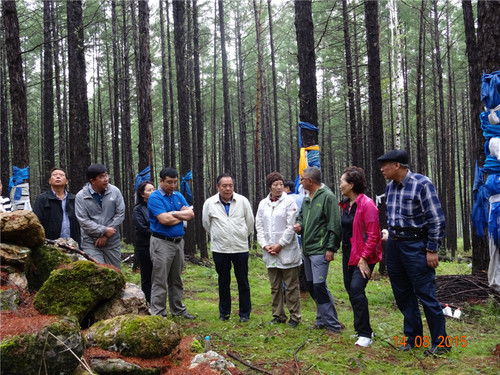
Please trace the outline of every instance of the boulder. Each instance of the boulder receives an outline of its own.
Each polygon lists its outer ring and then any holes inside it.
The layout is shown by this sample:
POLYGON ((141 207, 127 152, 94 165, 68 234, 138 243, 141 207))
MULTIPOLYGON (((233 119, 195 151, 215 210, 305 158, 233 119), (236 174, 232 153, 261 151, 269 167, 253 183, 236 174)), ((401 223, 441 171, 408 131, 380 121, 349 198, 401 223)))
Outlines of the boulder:
POLYGON ((170 320, 159 316, 150 316, 125 315, 98 322, 89 328, 86 335, 87 344, 93 346, 97 346, 103 349, 118 352, 125 356, 148 358, 155 358, 165 356, 171 353, 174 348, 180 343, 182 336, 181 332, 177 324, 170 320))
POLYGON ((45 244, 35 248, 33 248, 26 261, 25 268, 25 272, 28 282, 30 290, 39 290, 43 284, 49 277, 51 272, 55 269, 64 264, 69 264, 71 261, 69 257, 65 254, 56 246, 45 244))
MULTIPOLYGON (((0 245, 0 259, 2 265, 8 265, 13 267, 19 270, 24 270, 25 264, 31 251, 29 247, 14 244, 10 244, 2 242, 0 245)), ((2 240, 4 240, 3 235, 2 231, 2 240)))
POLYGON ((97 321, 109 319, 118 316, 128 314, 145 315, 149 315, 148 308, 144 293, 142 291, 137 285, 130 283, 126 283, 126 287, 117 293, 112 299, 101 304, 96 310, 94 314, 94 320, 97 321))
POLYGON ((84 344, 79 325, 76 319, 65 317, 56 320, 34 333, 30 334, 22 334, 17 336, 6 338, 0 342, 0 355, 2 359, 2 375, 50 374, 72 375, 79 364, 79 358, 83 355, 84 349, 84 344))
POLYGON ((16 287, 23 291, 28 292, 28 283, 24 272, 19 271, 18 268, 7 265, 2 265, 0 268, 0 284, 3 286, 12 287, 16 287))
POLYGON ((91 369, 100 375, 160 375, 160 368, 143 368, 135 364, 130 363, 125 361, 121 359, 115 358, 117 359, 92 359, 90 363, 91 369))
POLYGON ((0 213, 0 229, 2 242, 16 244, 25 246, 32 248, 43 245, 45 238, 45 231, 34 212, 25 210, 20 210, 6 213, 0 213))
POLYGON ((10 310, 17 311, 17 306, 19 302, 19 291, 16 289, 5 289, 7 290, 0 289, 0 310, 10 310))
POLYGON ((34 306, 40 313, 48 315, 64 315, 75 316, 81 322, 101 302, 114 296, 125 284, 125 280, 121 272, 103 265, 94 263, 89 261, 78 261, 53 271, 50 276, 37 293, 34 300, 34 306))

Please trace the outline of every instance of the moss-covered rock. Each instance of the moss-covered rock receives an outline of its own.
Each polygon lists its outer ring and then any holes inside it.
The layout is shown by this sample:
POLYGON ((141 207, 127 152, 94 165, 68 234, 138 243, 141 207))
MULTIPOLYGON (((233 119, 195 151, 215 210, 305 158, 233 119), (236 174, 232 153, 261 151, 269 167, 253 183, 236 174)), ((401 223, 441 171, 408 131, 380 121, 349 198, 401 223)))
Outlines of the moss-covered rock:
POLYGON ((104 349, 119 352, 126 356, 149 358, 161 357, 170 354, 173 349, 180 343, 182 336, 180 329, 173 321, 159 316, 139 316, 129 314, 98 322, 89 328, 86 335, 88 345, 98 346, 104 349))
POLYGON ((80 322, 102 301, 110 298, 122 288, 124 287, 125 281, 121 272, 89 261, 78 261, 53 271, 50 276, 37 293, 34 302, 34 306, 40 313, 48 315, 64 315, 75 316, 80 322))
POLYGON ((68 264, 71 262, 69 257, 58 248, 52 245, 45 244, 42 246, 33 248, 26 261, 25 266, 25 272, 28 282, 30 290, 39 290, 43 284, 48 278, 53 270, 64 264, 68 264))
POLYGON ((4 339, 0 343, 0 353, 2 365, 2 375, 47 374, 72 374, 79 364, 79 358, 83 355, 84 349, 84 342, 81 334, 80 327, 76 319, 66 317, 58 320, 50 324, 33 334, 25 334, 4 339))

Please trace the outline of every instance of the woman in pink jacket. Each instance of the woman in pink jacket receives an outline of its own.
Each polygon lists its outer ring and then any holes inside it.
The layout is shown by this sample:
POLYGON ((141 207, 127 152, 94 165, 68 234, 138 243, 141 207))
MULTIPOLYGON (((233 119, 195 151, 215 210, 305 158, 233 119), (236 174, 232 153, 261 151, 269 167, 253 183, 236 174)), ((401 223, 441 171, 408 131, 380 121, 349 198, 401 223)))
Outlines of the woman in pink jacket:
POLYGON ((354 326, 358 337, 355 346, 368 347, 372 342, 372 330, 370 325, 368 303, 365 293, 366 286, 376 263, 382 259, 381 234, 378 213, 379 211, 372 199, 363 194, 366 189, 366 177, 363 169, 353 166, 345 169, 340 181, 340 190, 345 198, 340 204, 342 211, 341 223, 343 232, 342 243, 344 283, 353 309, 354 319, 354 326))

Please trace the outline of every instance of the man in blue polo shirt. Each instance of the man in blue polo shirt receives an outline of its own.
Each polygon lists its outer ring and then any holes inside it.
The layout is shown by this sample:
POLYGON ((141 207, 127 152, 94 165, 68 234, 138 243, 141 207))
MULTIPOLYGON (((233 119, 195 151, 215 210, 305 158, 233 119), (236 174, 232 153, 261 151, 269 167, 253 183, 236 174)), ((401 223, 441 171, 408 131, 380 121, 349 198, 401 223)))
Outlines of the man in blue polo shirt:
POLYGON ((182 303, 183 287, 181 276, 184 258, 184 230, 183 221, 190 220, 194 217, 194 212, 188 205, 184 197, 177 191, 178 175, 177 170, 172 168, 165 168, 161 170, 159 188, 151 194, 148 200, 148 209, 152 235, 150 241, 150 254, 153 265, 152 276, 151 311, 152 315, 167 316, 166 303, 168 285, 168 297, 170 310, 173 316, 180 316, 190 320, 196 317, 187 312, 186 306, 182 303))

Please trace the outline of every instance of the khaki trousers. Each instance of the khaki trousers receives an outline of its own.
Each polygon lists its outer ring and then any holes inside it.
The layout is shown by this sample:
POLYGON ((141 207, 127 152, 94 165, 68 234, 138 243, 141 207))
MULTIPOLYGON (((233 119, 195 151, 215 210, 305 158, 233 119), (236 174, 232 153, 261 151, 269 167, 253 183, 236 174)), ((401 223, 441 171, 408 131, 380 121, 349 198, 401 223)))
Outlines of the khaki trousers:
POLYGON ((273 268, 267 268, 271 286, 272 304, 272 316, 285 322, 287 318, 284 306, 286 305, 290 313, 290 318, 297 322, 301 322, 300 294, 299 281, 299 266, 287 269, 273 268), (283 283, 285 287, 285 290, 283 294, 283 283))

